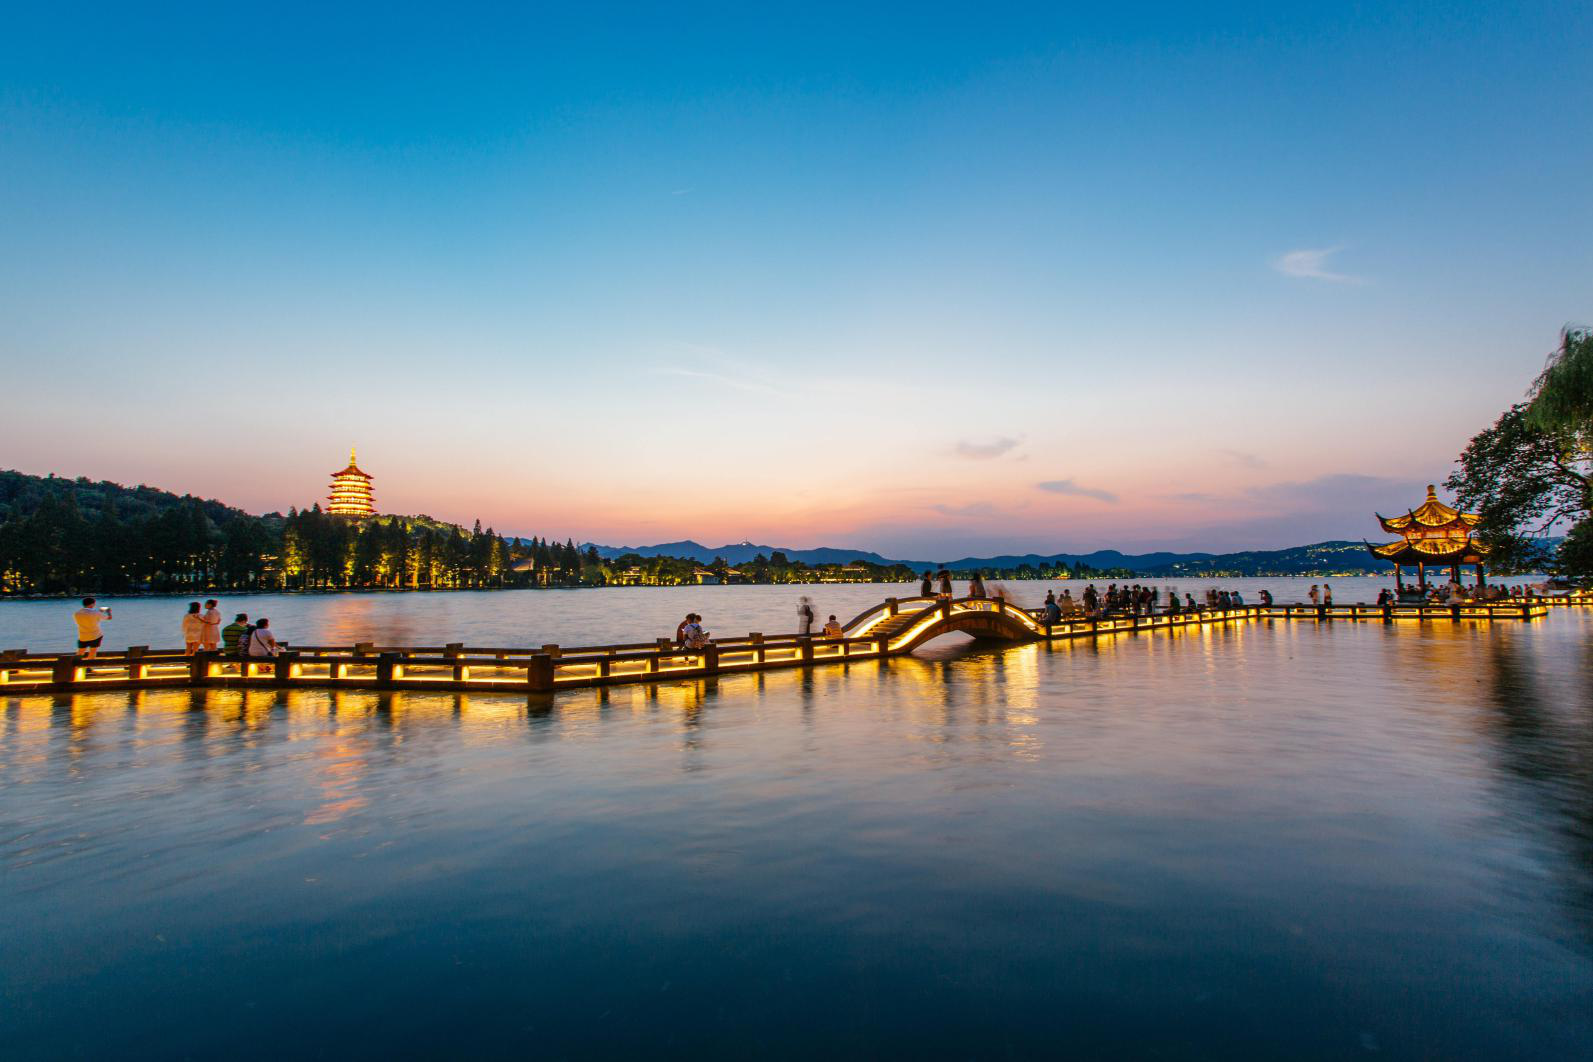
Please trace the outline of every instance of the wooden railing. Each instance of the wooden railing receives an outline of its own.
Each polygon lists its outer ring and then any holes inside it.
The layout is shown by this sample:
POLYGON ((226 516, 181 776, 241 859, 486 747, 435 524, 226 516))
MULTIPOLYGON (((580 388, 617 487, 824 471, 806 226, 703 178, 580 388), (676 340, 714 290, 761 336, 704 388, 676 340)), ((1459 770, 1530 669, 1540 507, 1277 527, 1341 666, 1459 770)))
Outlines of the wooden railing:
POLYGON ((134 647, 84 660, 74 654, 0 651, 0 692, 75 692, 119 688, 254 686, 399 689, 491 689, 541 692, 588 686, 699 678, 740 672, 876 660, 909 651, 926 632, 943 623, 954 629, 959 618, 1001 617, 1006 637, 1033 640, 1066 640, 1181 629, 1252 620, 1438 622, 1533 620, 1547 615, 1551 605, 1593 605, 1593 594, 1456 605, 1273 604, 1147 615, 1069 616, 1048 625, 1041 610, 1025 610, 995 599, 892 598, 857 615, 838 638, 792 634, 717 638, 703 648, 684 648, 666 639, 599 646, 471 647, 461 643, 402 647, 363 643, 350 646, 285 645, 279 656, 243 658, 213 652, 185 655, 181 650, 134 647))

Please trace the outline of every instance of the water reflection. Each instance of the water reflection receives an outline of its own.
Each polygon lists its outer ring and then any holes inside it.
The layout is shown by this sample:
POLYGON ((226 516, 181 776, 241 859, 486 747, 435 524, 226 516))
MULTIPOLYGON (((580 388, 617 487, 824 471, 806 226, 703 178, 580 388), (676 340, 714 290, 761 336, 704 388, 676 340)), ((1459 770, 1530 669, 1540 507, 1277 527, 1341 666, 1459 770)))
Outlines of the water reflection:
MULTIPOLYGON (((1571 923, 1577 927, 1582 948, 1593 950, 1593 714, 1589 710, 1589 685, 1564 685, 1562 677, 1540 675, 1534 647, 1521 638, 1496 638, 1487 650, 1492 711, 1486 722, 1498 762, 1505 770, 1498 777, 1517 810, 1511 816, 1518 825, 1531 827, 1534 837, 1544 823, 1551 827, 1546 836, 1559 851, 1534 858, 1528 872, 1545 869, 1556 878, 1571 923), (1546 690, 1558 695, 1545 698, 1546 690)), ((1587 678, 1586 656, 1579 677, 1587 678)))
POLYGON ((529 697, 509 694, 295 690, 150 691, 0 699, 0 993, 0 1035, 17 1056, 115 1053, 138 1021, 156 1021, 163 1050, 200 1055, 245 1036, 285 1053, 302 1024, 322 1052, 500 1054, 533 1027, 539 1054, 580 1054, 597 1028, 628 1053, 710 1051, 767 1044, 809 1056, 868 1047, 872 1053, 1043 1055, 1065 1042, 1084 1055, 1187 1054, 1340 1057, 1366 1050, 1411 1057, 1580 1057, 1593 1039, 1593 778, 1593 622, 1560 614, 1532 628, 1267 623, 998 649, 949 639, 912 658, 529 697), (454 1040, 432 1044, 409 1018, 433 1013, 446 1000, 454 1040), (382 984, 368 1008, 347 987, 382 984))

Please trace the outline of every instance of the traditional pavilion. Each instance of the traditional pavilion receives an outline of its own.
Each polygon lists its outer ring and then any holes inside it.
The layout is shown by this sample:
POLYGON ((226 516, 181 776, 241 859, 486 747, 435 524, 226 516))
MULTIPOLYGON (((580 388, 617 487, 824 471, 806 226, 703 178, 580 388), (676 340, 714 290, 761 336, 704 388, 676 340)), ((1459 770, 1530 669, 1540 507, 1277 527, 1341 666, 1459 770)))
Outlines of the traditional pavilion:
POLYGON ((370 517, 376 514, 375 501, 372 485, 374 478, 357 467, 355 450, 351 448, 348 466, 341 471, 332 474, 328 512, 333 515, 353 517, 370 517))
POLYGON ((1463 513, 1437 500, 1434 486, 1428 485, 1425 502, 1403 515, 1390 518, 1377 514, 1383 531, 1402 536, 1397 542, 1367 546, 1372 555, 1394 563, 1397 586, 1403 591, 1402 573, 1405 567, 1416 567, 1420 588, 1426 589, 1426 568, 1449 568, 1454 582, 1460 583, 1462 567, 1475 566, 1478 586, 1485 584, 1484 562, 1490 547, 1474 540, 1472 534, 1481 517, 1476 514, 1463 513))

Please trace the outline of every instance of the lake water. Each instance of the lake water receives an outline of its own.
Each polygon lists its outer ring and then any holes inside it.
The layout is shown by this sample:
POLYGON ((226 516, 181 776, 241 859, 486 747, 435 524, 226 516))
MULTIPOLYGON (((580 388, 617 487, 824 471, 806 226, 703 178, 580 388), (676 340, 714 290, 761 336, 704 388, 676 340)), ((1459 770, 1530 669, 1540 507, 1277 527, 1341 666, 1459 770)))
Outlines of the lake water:
MULTIPOLYGON (((687 611, 703 613, 709 633, 733 637, 756 630, 769 635, 795 632, 797 602, 802 595, 811 596, 820 624, 832 613, 843 623, 889 596, 914 596, 917 583, 792 586, 658 587, 470 592, 230 595, 219 604, 228 622, 237 613, 269 618, 279 640, 309 645, 345 645, 363 641, 387 645, 441 645, 458 641, 472 646, 527 647, 645 641, 672 634, 687 611)), ((115 616, 105 627, 107 649, 135 645, 182 647, 180 620, 188 601, 174 597, 101 598, 115 616)), ((72 650, 76 636, 71 617, 77 601, 0 601, 0 647, 46 652, 72 650)), ((1201 600, 1207 586, 1240 591, 1254 604, 1260 589, 1268 588, 1279 602, 1306 601, 1309 588, 1320 579, 1159 580, 1164 595, 1170 585, 1201 600)), ((1016 581, 1005 584, 1017 604, 1039 608, 1048 589, 1081 597, 1086 581, 1016 581)), ((1331 580, 1336 603, 1371 602, 1392 579, 1362 577, 1331 580)), ((1094 581, 1103 592, 1109 581, 1094 581)))
MULTIPOLYGON (((532 698, 510 695, 255 690, 0 697, 0 1047, 2 1057, 704 1056, 1584 1058, 1593 1048, 1593 612, 1567 609, 1533 624, 1256 623, 1175 634, 987 650, 953 637, 892 661, 532 698)), ((294 640, 586 642, 667 632, 689 607, 723 633, 789 630, 798 593, 847 618, 883 595, 867 586, 255 598, 294 640)), ((0 645, 59 648, 63 603, 0 603, 0 645)), ((174 601, 115 602, 121 641, 169 644, 174 601)))

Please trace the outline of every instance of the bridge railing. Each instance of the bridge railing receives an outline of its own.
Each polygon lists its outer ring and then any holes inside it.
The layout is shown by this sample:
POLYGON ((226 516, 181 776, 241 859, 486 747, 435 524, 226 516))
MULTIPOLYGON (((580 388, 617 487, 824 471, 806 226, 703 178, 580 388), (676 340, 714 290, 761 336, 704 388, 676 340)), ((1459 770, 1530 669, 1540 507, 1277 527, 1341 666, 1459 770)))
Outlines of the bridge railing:
POLYGON ((1347 605, 1272 604, 1172 614, 1068 617, 1048 626, 1036 613, 997 599, 911 598, 865 609, 842 637, 750 634, 716 639, 700 649, 681 647, 666 639, 595 646, 469 647, 459 643, 438 646, 400 647, 361 643, 350 646, 285 645, 282 656, 249 658, 135 646, 84 660, 71 653, 34 653, 16 649, 0 651, 0 689, 14 692, 223 684, 398 688, 449 686, 541 690, 616 682, 652 681, 665 676, 693 677, 739 671, 880 658, 907 648, 927 630, 951 617, 999 612, 1039 639, 1063 639, 1208 625, 1248 619, 1432 621, 1527 620, 1546 616, 1551 606, 1542 598, 1450 605, 1347 605), (904 617, 909 621, 884 628, 881 617, 904 617))

